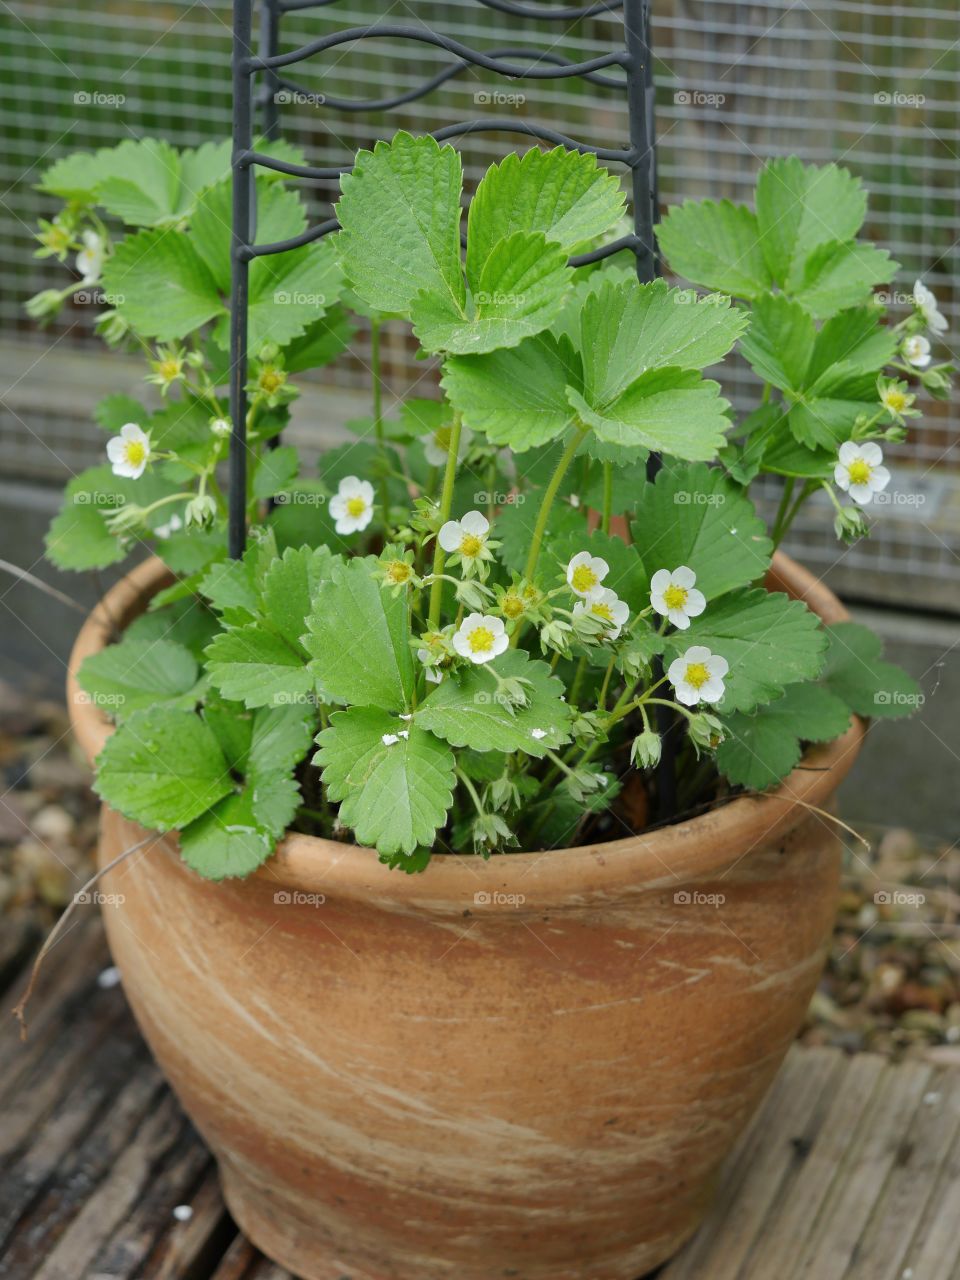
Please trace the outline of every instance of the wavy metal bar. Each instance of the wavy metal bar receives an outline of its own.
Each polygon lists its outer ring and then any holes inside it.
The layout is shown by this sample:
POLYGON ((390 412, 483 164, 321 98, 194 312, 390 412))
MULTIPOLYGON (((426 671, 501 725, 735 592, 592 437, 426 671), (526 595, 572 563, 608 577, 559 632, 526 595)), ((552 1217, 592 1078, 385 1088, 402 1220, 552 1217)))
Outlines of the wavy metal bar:
POLYGON ((568 258, 568 265, 575 267, 586 265, 600 261, 625 249, 629 249, 635 253, 644 244, 636 234, 628 234, 595 250, 568 258))
MULTIPOLYGON (((587 18, 608 12, 616 11, 622 8, 624 0, 604 0, 587 6, 553 10, 541 10, 535 7, 512 3, 508 0, 478 0, 486 7, 515 16, 548 20, 574 20, 587 18)), ((304 0, 303 7, 310 1, 304 0)), ((332 0, 323 0, 324 4, 332 0)))
MULTIPOLYGON (((535 79, 570 78, 616 65, 628 66, 630 59, 625 51, 611 53, 580 63, 569 63, 561 67, 538 67, 535 62, 528 67, 504 65, 488 55, 472 49, 449 37, 430 31, 390 24, 379 24, 368 27, 349 28, 318 39, 287 53, 266 57, 250 57, 245 64, 250 72, 274 69, 295 64, 340 45, 362 40, 384 38, 407 39, 441 48, 467 62, 515 79, 535 79)), ((534 51, 531 55, 535 60, 538 56, 534 51)))
POLYGON ((295 237, 282 241, 258 245, 247 245, 242 248, 240 255, 244 260, 249 261, 255 258, 276 254, 297 248, 315 241, 339 229, 339 223, 337 218, 329 219, 310 228, 295 237))
POLYGON ((281 160, 254 150, 248 150, 238 157, 238 164, 245 166, 257 165, 290 176, 318 180, 330 180, 339 178, 341 174, 352 171, 352 164, 336 167, 324 167, 304 166, 281 160))
MULTIPOLYGON (((420 85, 397 96, 366 101, 341 99, 324 95, 321 105, 332 109, 353 112, 386 110, 420 99, 469 68, 470 64, 461 60, 442 69, 420 85)), ((583 80, 602 87, 615 89, 623 92, 626 86, 625 80, 595 72, 589 72, 582 75, 583 80)), ((286 78, 279 78, 278 83, 282 89, 310 98, 318 96, 307 87, 286 78)), ((530 51, 519 47, 490 50, 490 56, 497 59, 522 56, 530 51)), ((540 60, 560 66, 569 65, 569 61, 556 54, 545 52, 538 55, 540 60)))
POLYGON ((553 143, 582 154, 592 154, 605 161, 630 165, 635 158, 632 149, 616 149, 596 147, 581 143, 548 127, 521 120, 496 119, 488 121, 474 121, 455 124, 430 132, 438 142, 472 133, 493 132, 519 133, 553 143))

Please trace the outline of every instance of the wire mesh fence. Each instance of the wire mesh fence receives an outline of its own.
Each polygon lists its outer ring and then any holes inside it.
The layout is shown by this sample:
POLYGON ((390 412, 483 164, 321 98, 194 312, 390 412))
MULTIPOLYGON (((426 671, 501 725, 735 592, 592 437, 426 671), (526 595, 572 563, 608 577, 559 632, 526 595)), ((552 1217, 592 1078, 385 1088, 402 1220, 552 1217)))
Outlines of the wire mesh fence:
MULTIPOLYGON (((951 291, 957 255, 955 230, 960 180, 960 110, 955 89, 960 61, 955 0, 920 5, 826 0, 732 3, 728 0, 654 0, 654 19, 661 198, 667 203, 692 196, 747 198, 762 160, 793 151, 812 161, 840 160, 863 177, 872 195, 867 234, 889 247, 903 267, 898 284, 905 298, 919 273, 937 292, 955 331, 958 307, 951 291)), ((44 166, 67 150, 111 145, 126 138, 162 134, 179 146, 226 136, 230 122, 230 0, 109 0, 81 14, 65 0, 11 0, 0 7, 0 281, 0 323, 8 350, 0 365, 7 386, 0 432, 5 471, 56 478, 99 450, 95 431, 72 413, 78 356, 91 348, 95 306, 79 300, 45 335, 37 335, 22 314, 23 299, 50 283, 50 263, 33 261, 32 229, 50 205, 33 187, 44 166), (47 403, 17 399, 39 372, 47 403)), ((366 42, 332 51, 279 90, 282 133, 307 149, 312 163, 333 164, 401 126, 415 131, 488 113, 502 119, 535 119, 596 145, 624 145, 627 136, 626 105, 618 91, 571 80, 512 82, 475 68, 466 69, 421 101, 383 113, 344 114, 327 106, 331 98, 374 99, 413 88, 451 60, 442 50, 398 42, 366 42)), ((860 597, 899 600, 908 577, 921 604, 960 610, 960 497, 957 413, 928 401, 924 420, 908 445, 892 451, 895 466, 909 470, 912 503, 879 509, 873 537, 851 549, 840 549, 814 507, 791 539, 802 554, 860 597)), ((281 47, 288 48, 340 27, 384 20, 435 27, 479 49, 561 53, 579 61, 621 45, 620 15, 613 11, 571 25, 507 16, 471 0, 380 5, 368 0, 341 3, 283 15, 281 47)), ((395 393, 428 393, 435 373, 416 362, 399 326, 384 336, 387 370, 395 393)), ((355 356, 323 372, 332 418, 366 382, 363 338, 355 356)), ((528 143, 506 132, 463 139, 468 182, 508 149, 528 143)), ((752 374, 736 366, 724 376, 735 400, 748 400, 752 374)), ((329 217, 334 188, 319 184, 310 195, 315 217, 329 217)), ((84 378, 109 389, 113 375, 106 356, 84 378)))

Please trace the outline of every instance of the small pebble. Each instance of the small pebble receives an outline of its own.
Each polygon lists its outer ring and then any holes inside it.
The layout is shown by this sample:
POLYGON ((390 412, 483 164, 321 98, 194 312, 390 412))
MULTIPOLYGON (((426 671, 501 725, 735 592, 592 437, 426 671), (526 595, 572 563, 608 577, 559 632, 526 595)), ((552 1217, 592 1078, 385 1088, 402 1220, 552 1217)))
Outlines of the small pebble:
POLYGON ((111 966, 102 970, 97 979, 98 985, 101 989, 110 989, 115 987, 121 983, 121 975, 119 969, 115 966, 111 966))
POLYGON ((940 1101, 942 1095, 938 1092, 932 1091, 926 1093, 923 1097, 923 1103, 926 1105, 934 1105, 940 1101))
POLYGON ((184 1204, 176 1206, 173 1210, 173 1215, 175 1219, 181 1222, 187 1222, 193 1217, 193 1208, 188 1205, 184 1204))

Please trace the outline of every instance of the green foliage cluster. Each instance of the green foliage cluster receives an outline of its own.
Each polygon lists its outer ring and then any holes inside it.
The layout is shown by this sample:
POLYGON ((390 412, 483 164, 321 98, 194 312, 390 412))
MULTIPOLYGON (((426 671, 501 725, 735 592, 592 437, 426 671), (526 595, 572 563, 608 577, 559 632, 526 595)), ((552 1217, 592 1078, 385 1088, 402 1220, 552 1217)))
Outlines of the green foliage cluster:
MULTIPOLYGON (((574 844, 584 830, 620 835, 619 791, 638 782, 654 794, 664 711, 684 729, 677 757, 681 807, 782 781, 809 745, 835 740, 857 715, 904 715, 922 700, 913 680, 882 659, 875 636, 850 622, 826 626, 802 603, 763 586, 773 553, 804 501, 821 488, 832 496, 838 537, 861 536, 866 505, 889 484, 880 442, 902 439, 918 393, 948 394, 950 367, 932 364, 928 338, 943 326, 934 298, 917 282, 913 313, 893 325, 876 291, 898 268, 884 251, 860 239, 867 197, 846 170, 778 159, 759 173, 755 208, 705 200, 672 208, 658 230, 668 267, 695 288, 640 283, 619 257, 574 269, 570 257, 615 238, 625 202, 620 183, 588 156, 534 149, 489 168, 464 216, 461 162, 455 149, 403 133, 360 155, 342 183, 337 234, 251 267, 248 548, 241 561, 227 559, 221 470, 231 427, 226 399, 230 189, 228 148, 211 145, 183 153, 151 139, 56 162, 41 185, 65 205, 40 231, 41 254, 75 260, 84 284, 103 291, 105 340, 144 351, 161 407, 111 394, 97 408, 109 462, 74 479, 48 537, 48 556, 62 568, 102 568, 149 544, 175 576, 121 639, 83 664, 81 687, 117 724, 97 764, 97 787, 106 803, 150 828, 178 831, 187 864, 211 879, 251 873, 292 825, 373 846, 388 864, 419 871, 437 850, 489 853, 574 844), (294 447, 271 447, 288 420, 298 374, 337 358, 352 342, 355 314, 373 329, 371 417, 348 425, 357 437, 304 475, 294 447), (406 325, 438 368, 442 398, 391 402, 377 358, 382 325, 406 325), (741 420, 709 376, 736 344, 765 385, 759 405, 741 420), (781 509, 769 530, 748 495, 760 474, 783 477, 781 509)), ((307 225, 302 198, 274 174, 256 180, 261 243, 297 236, 307 225)), ((35 317, 51 316, 76 283, 30 300, 35 317)))

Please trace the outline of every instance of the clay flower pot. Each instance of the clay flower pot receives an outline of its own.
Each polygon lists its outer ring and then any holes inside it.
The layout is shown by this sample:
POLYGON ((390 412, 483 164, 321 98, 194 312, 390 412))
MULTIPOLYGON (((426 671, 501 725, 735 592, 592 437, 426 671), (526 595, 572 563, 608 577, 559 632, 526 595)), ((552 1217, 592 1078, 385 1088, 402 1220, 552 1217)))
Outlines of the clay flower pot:
MULTIPOLYGON (((389 872, 369 850, 301 835, 288 836, 268 864, 247 881, 205 882, 180 862, 174 837, 160 839, 110 874, 103 892, 124 892, 123 907, 104 908, 110 944, 139 1024, 184 1106, 219 1160, 225 1197, 242 1230, 271 1257, 307 1280, 632 1280, 670 1256, 698 1226, 719 1165, 768 1087, 798 1027, 819 976, 834 916, 841 850, 834 829, 820 814, 857 755, 864 727, 856 721, 841 739, 816 751, 768 798, 745 798, 668 829, 596 846, 491 858, 438 856, 421 876, 389 872)), ((72 655, 70 688, 74 730, 92 760, 111 730, 97 709, 77 696, 76 668, 108 638, 108 620, 129 622, 165 580, 162 564, 150 560, 114 588, 84 626, 72 655)), ((769 584, 804 599, 828 622, 846 616, 836 597, 781 554, 769 584)), ((104 863, 145 835, 135 824, 105 810, 100 855, 104 863)))

